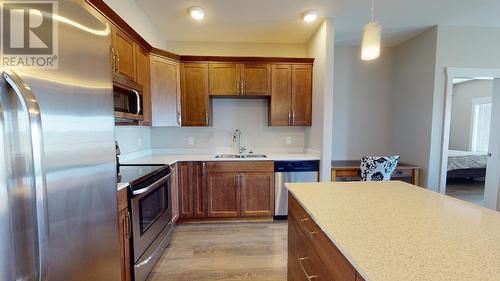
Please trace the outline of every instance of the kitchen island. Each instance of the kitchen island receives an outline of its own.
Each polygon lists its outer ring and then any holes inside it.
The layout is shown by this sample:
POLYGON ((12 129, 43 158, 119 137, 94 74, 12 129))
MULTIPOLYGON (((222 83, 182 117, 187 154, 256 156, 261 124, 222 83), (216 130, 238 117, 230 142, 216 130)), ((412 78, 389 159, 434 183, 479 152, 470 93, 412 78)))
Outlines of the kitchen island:
POLYGON ((364 280, 368 281, 417 280, 500 280, 500 213, 398 181, 389 182, 355 182, 335 183, 289 184, 289 257, 288 280, 364 280))

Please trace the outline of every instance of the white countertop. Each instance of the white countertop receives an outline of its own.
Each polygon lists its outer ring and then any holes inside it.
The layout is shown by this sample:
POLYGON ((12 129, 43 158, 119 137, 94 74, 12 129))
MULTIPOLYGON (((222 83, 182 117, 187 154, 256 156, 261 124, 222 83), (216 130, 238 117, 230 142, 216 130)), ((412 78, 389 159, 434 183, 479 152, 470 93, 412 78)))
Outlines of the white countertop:
POLYGON ((367 281, 388 281, 421 280, 458 281, 462 280, 487 281, 500 280, 500 213, 437 193, 398 181, 383 182, 309 183, 288 185, 290 191, 332 241, 367 281))
POLYGON ((265 154, 268 156, 264 158, 215 158, 215 154, 180 154, 158 153, 152 153, 147 155, 143 155, 133 158, 127 157, 125 160, 121 160, 121 164, 166 164, 171 165, 177 162, 188 161, 288 161, 295 160, 299 161, 308 160, 317 160, 321 159, 317 156, 312 154, 265 154))
POLYGON ((127 182, 123 183, 117 183, 117 191, 118 191, 129 186, 129 183, 125 183, 127 182))

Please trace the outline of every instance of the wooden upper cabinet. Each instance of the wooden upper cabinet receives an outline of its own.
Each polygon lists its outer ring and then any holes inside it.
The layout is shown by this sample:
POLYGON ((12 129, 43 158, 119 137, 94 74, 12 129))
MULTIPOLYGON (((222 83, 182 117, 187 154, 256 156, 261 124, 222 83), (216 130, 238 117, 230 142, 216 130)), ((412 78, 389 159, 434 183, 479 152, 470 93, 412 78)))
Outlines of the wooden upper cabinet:
POLYGON ((180 65, 178 62, 156 55, 151 55, 151 89, 152 111, 152 122, 154 126, 181 126, 181 110, 180 101, 181 97, 180 84, 180 65))
POLYGON ((292 81, 292 65, 277 64, 272 66, 272 94, 269 109, 269 124, 272 126, 286 126, 290 125, 291 119, 291 105, 292 81))
POLYGON ((239 174, 234 172, 212 173, 207 173, 207 213, 208 217, 238 217, 240 214, 240 195, 239 182, 241 179, 239 174))
POLYGON ((135 69, 135 44, 133 40, 125 33, 118 28, 113 25, 112 32, 112 55, 114 59, 113 67, 113 71, 127 78, 135 81, 136 76, 135 69))
POLYGON ((297 65, 275 64, 272 69, 272 92, 269 111, 269 124, 272 126, 311 126, 312 114, 312 65, 297 65))
POLYGON ((213 64, 209 64, 209 75, 210 79, 209 84, 210 89, 209 91, 210 95, 215 96, 232 96, 239 95, 240 91, 240 74, 241 76, 240 64, 228 63, 217 63, 213 64))
POLYGON ((291 104, 292 118, 291 122, 293 126, 311 126, 312 120, 312 65, 292 65, 292 99, 291 104))
POLYGON ((209 66, 209 75, 210 79, 209 84, 210 89, 209 92, 211 96, 238 96, 242 95, 251 96, 270 96, 271 92, 271 68, 270 64, 246 63, 247 64, 227 63, 211 63, 209 66))
POLYGON ((239 94, 249 96, 271 96, 271 64, 242 64, 241 69, 241 89, 239 94))
POLYGON ((209 96, 208 93, 208 64, 204 63, 181 63, 181 102, 182 108, 181 112, 182 116, 182 126, 209 126, 210 122, 209 96))
POLYGON ((241 215, 245 217, 252 216, 262 217, 267 216, 273 216, 274 212, 274 172, 262 172, 256 173, 252 172, 250 173, 241 173, 241 215))
POLYGON ((151 107, 152 103, 151 98, 151 87, 150 66, 150 62, 149 53, 136 44, 134 44, 135 48, 136 70, 136 82, 143 86, 143 114, 144 118, 142 124, 142 125, 147 126, 151 126, 151 107))

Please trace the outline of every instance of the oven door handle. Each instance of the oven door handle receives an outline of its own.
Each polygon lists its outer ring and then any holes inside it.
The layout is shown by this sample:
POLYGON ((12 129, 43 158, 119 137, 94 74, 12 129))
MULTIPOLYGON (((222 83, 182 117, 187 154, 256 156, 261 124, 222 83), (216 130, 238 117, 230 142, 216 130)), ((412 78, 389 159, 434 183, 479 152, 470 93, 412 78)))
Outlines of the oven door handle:
POLYGON ((144 188, 136 190, 135 190, 131 193, 135 196, 143 194, 148 192, 155 188, 161 184, 165 182, 170 178, 171 174, 169 174, 158 180, 152 184, 144 188))

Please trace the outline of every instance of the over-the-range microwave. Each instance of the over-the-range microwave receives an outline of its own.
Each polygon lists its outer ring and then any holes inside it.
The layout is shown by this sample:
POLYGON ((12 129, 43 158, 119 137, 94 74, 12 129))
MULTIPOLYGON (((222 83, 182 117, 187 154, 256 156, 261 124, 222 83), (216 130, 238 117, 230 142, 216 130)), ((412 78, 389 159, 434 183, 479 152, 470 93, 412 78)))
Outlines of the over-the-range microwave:
POLYGON ((124 84, 115 82, 113 83, 114 101, 114 107, 115 123, 138 123, 144 120, 143 109, 143 101, 142 86, 132 81, 126 81, 124 84))

